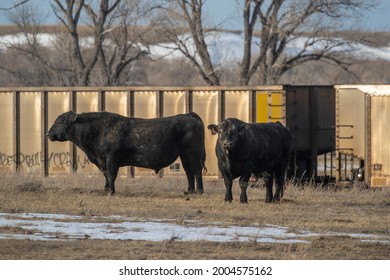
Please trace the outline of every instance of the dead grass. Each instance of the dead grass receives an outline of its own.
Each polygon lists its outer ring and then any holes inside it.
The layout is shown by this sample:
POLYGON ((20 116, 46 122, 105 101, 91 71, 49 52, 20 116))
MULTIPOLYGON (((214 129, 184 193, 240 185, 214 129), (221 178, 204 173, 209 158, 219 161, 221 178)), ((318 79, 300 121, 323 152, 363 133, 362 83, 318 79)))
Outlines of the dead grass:
POLYGON ((348 238, 332 237, 315 239, 310 245, 302 244, 273 244, 237 243, 187 242, 162 242, 95 240, 86 240, 66 242, 52 241, 40 241, 16 240, 0 241, 0 253, 1 259, 73 259, 77 260, 88 259, 113 259, 117 260, 134 259, 146 260, 167 259, 234 259, 238 260, 251 259, 297 260, 312 259, 322 260, 331 259, 363 259, 367 260, 388 259, 389 255, 388 251, 389 247, 382 244, 374 244, 364 243, 348 238))
MULTIPOLYGON (((276 204, 268 204, 264 203, 265 193, 264 188, 253 188, 248 190, 249 204, 239 204, 239 187, 234 185, 234 199, 232 203, 223 202, 225 189, 222 180, 205 179, 205 194, 185 196, 186 178, 178 177, 159 179, 154 177, 138 178, 117 178, 117 195, 108 196, 103 193, 103 176, 90 177, 79 175, 43 178, 35 175, 2 175, 0 179, 0 212, 11 213, 27 212, 83 215, 87 217, 117 215, 150 219, 170 219, 179 224, 189 220, 207 223, 218 222, 225 226, 230 225, 250 226, 254 225, 263 226, 271 224, 288 227, 293 231, 308 230, 318 233, 336 232, 376 234, 390 235, 390 189, 365 189, 356 187, 347 189, 340 189, 317 187, 311 185, 301 186, 288 185, 283 202, 276 204)), ((53 241, 0 240, 0 259, 239 259, 390 259, 390 244, 368 243, 362 242, 358 239, 334 236, 312 237, 310 244, 274 245, 251 242, 222 244, 209 242, 182 242, 174 239, 166 242, 120 241, 105 241, 87 240, 63 242, 53 241)), ((1 233, 17 232, 22 229, 0 228, 1 233)))

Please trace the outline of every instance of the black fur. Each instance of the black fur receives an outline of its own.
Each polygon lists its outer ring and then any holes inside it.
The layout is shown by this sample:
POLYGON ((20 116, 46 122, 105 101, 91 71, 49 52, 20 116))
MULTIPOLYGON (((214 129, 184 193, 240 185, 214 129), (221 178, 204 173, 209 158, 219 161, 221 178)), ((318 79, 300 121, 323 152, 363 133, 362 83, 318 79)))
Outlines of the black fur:
POLYGON ((225 201, 230 203, 233 199, 232 190, 232 183, 235 178, 240 177, 239 182, 241 190, 240 201, 243 203, 248 203, 246 191, 251 175, 260 176, 264 172, 269 173, 266 177, 266 202, 278 201, 282 198, 283 194, 285 179, 285 174, 288 164, 292 142, 290 133, 281 123, 249 124, 235 118, 228 118, 218 125, 212 124, 207 127, 214 134, 218 134, 218 139, 216 145, 216 153, 218 160, 218 167, 224 179, 226 190, 225 201), (274 176, 276 183, 276 190, 274 195, 272 189, 274 176))
POLYGON ((86 153, 90 161, 96 165, 103 173, 106 179, 105 191, 115 193, 115 180, 120 166, 134 166, 152 169, 157 172, 161 169, 171 164, 180 156, 188 181, 188 192, 195 193, 195 179, 197 183, 197 189, 198 193, 203 193, 202 170, 205 161, 204 126, 199 116, 195 113, 183 114, 170 117, 151 119, 129 118, 113 113, 104 112, 76 114, 72 110, 59 116, 47 133, 47 137, 52 141, 70 141, 86 153))

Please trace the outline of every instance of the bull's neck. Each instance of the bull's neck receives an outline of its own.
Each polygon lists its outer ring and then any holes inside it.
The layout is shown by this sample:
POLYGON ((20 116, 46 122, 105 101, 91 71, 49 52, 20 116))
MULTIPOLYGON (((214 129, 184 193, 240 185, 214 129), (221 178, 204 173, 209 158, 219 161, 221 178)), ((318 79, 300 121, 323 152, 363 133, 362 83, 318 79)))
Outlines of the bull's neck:
POLYGON ((70 141, 84 151, 92 151, 94 147, 96 147, 98 139, 99 131, 97 127, 93 125, 93 123, 86 125, 85 123, 79 124, 75 123, 73 133, 71 133, 71 137, 70 141))
POLYGON ((231 164, 235 163, 237 158, 242 158, 243 154, 243 152, 245 149, 245 145, 243 145, 241 137, 240 136, 234 146, 236 147, 231 150, 230 151, 228 156, 227 154, 227 158, 230 162, 230 164, 231 164))

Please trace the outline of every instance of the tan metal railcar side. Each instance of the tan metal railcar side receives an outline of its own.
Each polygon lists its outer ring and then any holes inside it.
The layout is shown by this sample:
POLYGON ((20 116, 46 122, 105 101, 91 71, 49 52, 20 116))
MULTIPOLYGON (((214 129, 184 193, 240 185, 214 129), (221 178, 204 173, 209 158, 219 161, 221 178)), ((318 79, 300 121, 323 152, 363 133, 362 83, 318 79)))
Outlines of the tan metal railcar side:
MULTIPOLYGON (((366 184, 373 187, 380 186, 390 186, 390 85, 343 85, 341 86, 336 86, 336 142, 337 158, 341 158, 342 155, 348 155, 359 159, 364 162, 364 180, 366 184)), ((337 180, 341 180, 340 171, 342 168, 339 163, 337 180)))
MULTIPOLYGON (((0 143, 0 171, 13 172, 13 171, 40 172, 46 175, 65 174, 73 171, 84 174, 93 174, 98 173, 97 168, 91 164, 83 152, 70 143, 50 143, 45 136, 46 131, 58 115, 69 110, 74 110, 78 112, 109 111, 132 117, 151 118, 166 116, 193 111, 199 114, 206 126, 211 123, 218 123, 226 117, 236 117, 248 122, 256 122, 261 114, 265 113, 268 118, 264 121, 276 119, 285 123, 284 110, 279 106, 284 106, 284 85, 277 86, 243 87, 81 87, 74 88, 66 87, 31 88, 0 88, 0 133, 7 136, 0 143), (257 101, 262 95, 267 96, 264 103, 257 101), (276 107, 268 102, 269 98, 275 99, 276 107)), ((217 161, 214 150, 216 137, 205 131, 205 138, 207 153, 206 164, 209 176, 218 176, 217 161)), ((141 168, 122 168, 119 174, 144 175, 155 173, 141 168)), ((179 160, 163 171, 165 175, 184 174, 179 160)))
MULTIPOLYGON (((193 111, 199 114, 205 124, 218 123, 225 118, 235 117, 247 122, 258 123, 274 121, 280 121, 290 129, 294 141, 292 165, 290 167, 290 175, 305 176, 310 179, 314 176, 332 177, 334 141, 334 86, 308 86, 268 85, 270 86, 224 87, 108 87, 86 87, 0 88, 0 134, 6 135, 0 143, 0 171, 33 171, 42 172, 45 176, 74 172, 85 174, 99 173, 97 168, 91 164, 85 154, 71 143, 52 143, 47 140, 45 133, 58 115, 69 110, 78 112, 109 111, 132 117, 150 118, 168 116, 193 111), (320 171, 317 172, 317 155, 321 155, 320 171), (329 152, 331 165, 327 164, 329 152)), ((209 176, 218 176, 217 159, 215 155, 215 147, 216 137, 205 131, 206 153, 206 164, 209 176)), ((133 167, 120 169, 120 175, 140 175, 155 174, 150 170, 133 167)), ((183 175, 180 160, 163 170, 165 175, 183 175)))

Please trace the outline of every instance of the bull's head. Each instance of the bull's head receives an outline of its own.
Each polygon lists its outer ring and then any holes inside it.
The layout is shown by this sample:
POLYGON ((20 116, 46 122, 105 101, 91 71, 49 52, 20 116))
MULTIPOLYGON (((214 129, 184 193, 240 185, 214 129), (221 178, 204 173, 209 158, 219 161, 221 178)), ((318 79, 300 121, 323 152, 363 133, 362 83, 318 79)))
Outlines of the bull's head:
POLYGON ((239 137, 241 129, 240 124, 235 121, 235 119, 227 119, 223 121, 218 125, 212 124, 208 125, 208 128, 211 132, 214 135, 218 134, 218 142, 221 147, 226 155, 229 156, 229 154, 233 151, 236 146, 239 139, 239 137))
POLYGON ((69 140, 69 134, 70 134, 72 130, 71 128, 73 124, 76 120, 77 119, 77 115, 78 114, 73 111, 69 111, 58 116, 51 128, 48 131, 46 135, 50 141, 59 141, 61 142, 69 140))

